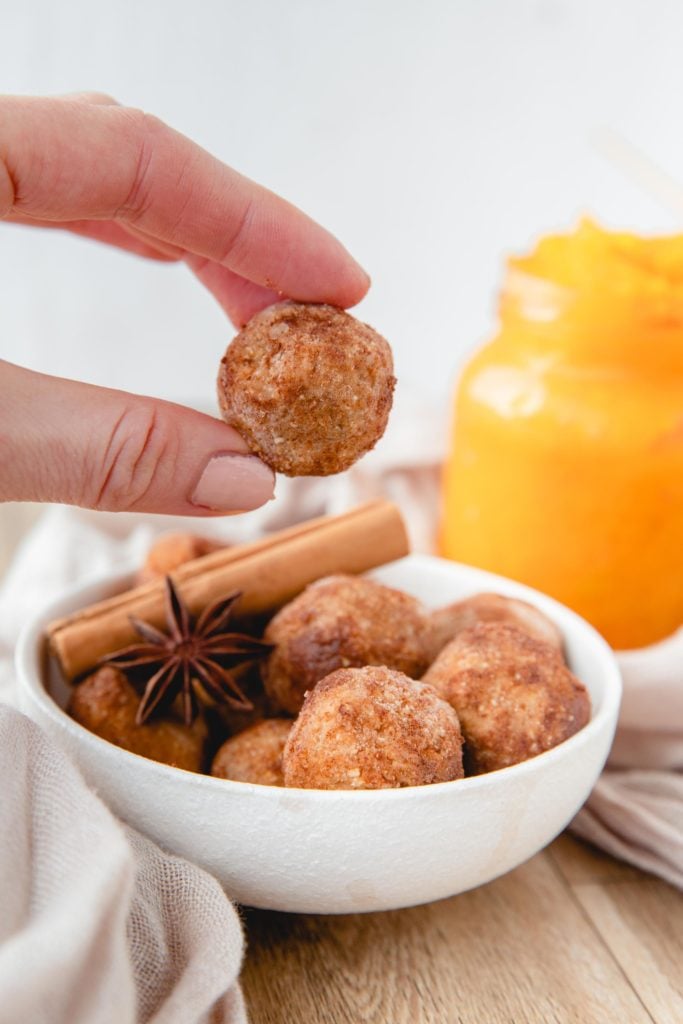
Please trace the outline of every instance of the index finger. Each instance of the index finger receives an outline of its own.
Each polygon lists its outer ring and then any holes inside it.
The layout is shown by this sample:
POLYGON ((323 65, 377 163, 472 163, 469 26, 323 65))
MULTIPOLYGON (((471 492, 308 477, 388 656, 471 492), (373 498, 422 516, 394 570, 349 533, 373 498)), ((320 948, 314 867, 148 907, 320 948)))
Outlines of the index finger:
POLYGON ((14 215, 58 222, 89 219, 117 220, 137 227, 156 239, 217 262, 250 281, 302 301, 325 302, 344 307, 357 303, 367 291, 370 280, 337 239, 288 202, 246 178, 152 116, 130 108, 92 104, 73 99, 41 99, 26 97, 1 97, 0 102, 0 218, 14 215))

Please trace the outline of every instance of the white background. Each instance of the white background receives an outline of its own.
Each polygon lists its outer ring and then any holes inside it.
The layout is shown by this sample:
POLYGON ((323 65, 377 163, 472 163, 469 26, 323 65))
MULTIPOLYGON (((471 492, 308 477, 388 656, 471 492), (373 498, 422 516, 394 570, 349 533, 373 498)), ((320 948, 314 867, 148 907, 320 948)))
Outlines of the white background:
MULTIPOLYGON (((358 312, 393 342, 400 386, 441 403, 449 392, 459 359, 493 329, 495 290, 505 253, 526 247, 537 233, 571 225, 584 210, 610 224, 649 230, 677 230, 678 219, 601 156, 594 141, 607 129, 619 132, 683 183, 683 4, 674 0, 328 0, 119 0, 105 5, 89 0, 0 0, 0 92, 49 93, 90 89, 109 92, 122 102, 149 109, 245 173, 287 196, 335 232, 373 275, 374 286, 358 312)), ((183 268, 159 266, 64 235, 0 225, 0 356, 50 372, 211 406, 217 363, 233 331, 220 310, 183 268)))

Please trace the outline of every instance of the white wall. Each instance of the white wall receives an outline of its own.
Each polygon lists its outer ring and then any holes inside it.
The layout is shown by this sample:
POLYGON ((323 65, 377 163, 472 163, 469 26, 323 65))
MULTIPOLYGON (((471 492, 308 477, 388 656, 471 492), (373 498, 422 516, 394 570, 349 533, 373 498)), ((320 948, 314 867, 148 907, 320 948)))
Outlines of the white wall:
MULTIPOLYGON (((53 93, 87 88, 104 91, 162 117, 250 176, 287 196, 336 232, 373 275, 374 287, 358 312, 393 342, 400 382, 439 400, 446 396, 458 359, 491 329, 495 289, 504 252, 526 246, 536 233, 571 223, 581 211, 590 210, 609 223, 651 230, 676 229, 676 219, 611 167, 593 148, 590 136, 605 126, 616 128, 683 182, 683 6, 675 0, 326 0, 117 0, 107 5, 88 0, 1 0, 0 92, 53 93)), ((0 225, 0 356, 55 373, 211 405, 216 366, 232 331, 212 299, 180 268, 154 265, 63 235, 0 225)))

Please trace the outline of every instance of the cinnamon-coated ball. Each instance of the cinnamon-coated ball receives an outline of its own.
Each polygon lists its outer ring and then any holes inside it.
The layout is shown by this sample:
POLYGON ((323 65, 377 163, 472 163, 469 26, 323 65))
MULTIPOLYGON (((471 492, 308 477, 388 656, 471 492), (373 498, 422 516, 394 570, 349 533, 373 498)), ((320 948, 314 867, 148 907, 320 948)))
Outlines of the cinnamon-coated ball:
POLYGON ((427 639, 430 651, 430 660, 434 659, 445 646, 465 629, 481 622, 507 622, 543 641, 550 643, 562 652, 563 640, 560 630, 553 621, 533 605, 520 599, 507 597, 493 593, 480 593, 438 609, 429 615, 427 639))
POLYGON ((273 305, 254 316, 229 345, 221 363, 218 380, 218 398, 222 417, 241 434, 253 452, 278 472, 291 476, 326 475, 342 472, 373 447, 384 432, 390 412, 394 386, 392 352, 387 342, 377 332, 342 310, 328 305, 310 305, 286 302, 273 305))
POLYGON ((544 642, 507 623, 480 623, 466 629, 445 647, 423 677, 457 711, 465 742, 465 761, 468 772, 474 774, 491 771, 521 762, 555 746, 574 734, 588 722, 590 715, 590 701, 586 688, 568 669, 555 645, 544 642))
POLYGON ((338 670, 319 682, 307 696, 303 707, 291 730, 283 755, 284 780, 287 787, 326 789, 372 789, 416 786, 459 779, 463 776, 461 749, 462 741, 457 715, 431 686, 410 679, 401 673, 381 666, 338 670))
POLYGON ((341 574, 323 578, 310 585, 271 620, 264 634, 264 641, 274 645, 274 650, 262 664, 262 673, 266 692, 274 705, 294 715, 302 705, 305 693, 324 677, 339 668, 381 664, 415 678, 421 675, 429 661, 424 647, 425 617, 421 604, 411 596, 383 585, 369 578, 341 574))
POLYGON ((282 761, 283 750, 293 721, 282 719, 265 719, 226 741, 220 748, 213 761, 211 774, 218 777, 238 781, 275 786, 283 786, 282 761))
POLYGON ((164 577, 181 565, 226 546, 215 540, 190 533, 175 532, 164 534, 157 538, 150 548, 144 564, 137 574, 136 583, 140 584, 164 577))
POLYGON ((191 726, 169 718, 138 726, 135 721, 140 698, 121 670, 113 666, 103 666, 75 687, 67 709, 68 713, 83 726, 104 739, 129 751, 173 766, 196 772, 202 771, 207 731, 205 723, 198 717, 191 726))

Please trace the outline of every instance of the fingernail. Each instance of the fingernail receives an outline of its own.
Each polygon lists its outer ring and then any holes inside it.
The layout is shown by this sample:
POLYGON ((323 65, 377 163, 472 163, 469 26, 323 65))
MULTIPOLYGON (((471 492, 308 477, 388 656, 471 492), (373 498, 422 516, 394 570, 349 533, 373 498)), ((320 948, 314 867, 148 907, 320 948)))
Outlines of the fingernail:
POLYGON ((190 499, 192 504, 215 511, 232 512, 254 510, 273 498, 275 479, 273 471, 255 456, 232 454, 224 454, 212 457, 207 464, 190 499))

